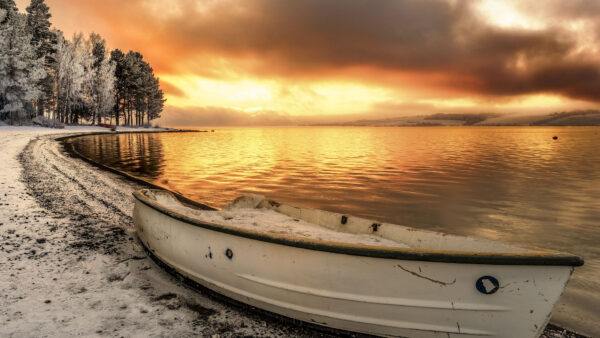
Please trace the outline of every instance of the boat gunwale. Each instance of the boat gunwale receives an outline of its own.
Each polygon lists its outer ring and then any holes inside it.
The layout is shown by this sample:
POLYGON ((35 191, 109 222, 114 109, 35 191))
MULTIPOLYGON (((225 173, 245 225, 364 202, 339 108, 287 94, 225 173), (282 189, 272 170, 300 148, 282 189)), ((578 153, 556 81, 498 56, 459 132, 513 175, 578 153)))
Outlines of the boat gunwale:
MULTIPOLYGON (((400 248, 327 241, 255 230, 204 221, 181 213, 173 209, 169 208, 145 195, 144 192, 151 189, 142 189, 132 193, 136 199, 147 206, 159 212, 177 220, 195 226, 218 232, 259 241, 311 250, 350 255, 376 258, 423 261, 447 263, 506 265, 571 266, 581 266, 585 262, 579 257, 571 254, 536 248, 527 253, 506 253, 419 249, 415 248, 400 248)), ((159 189, 170 194, 181 203, 180 197, 168 190, 159 189)), ((197 207, 203 205, 197 202, 189 205, 197 207)))

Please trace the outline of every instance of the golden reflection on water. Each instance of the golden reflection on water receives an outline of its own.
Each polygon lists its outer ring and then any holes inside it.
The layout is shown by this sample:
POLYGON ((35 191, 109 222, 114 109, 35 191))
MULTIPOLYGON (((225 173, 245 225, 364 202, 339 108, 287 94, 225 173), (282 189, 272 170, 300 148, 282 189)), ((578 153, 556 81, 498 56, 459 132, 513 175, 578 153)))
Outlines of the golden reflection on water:
POLYGON ((302 127, 284 128, 242 128, 220 129, 213 133, 130 134, 114 136, 93 136, 74 141, 78 150, 108 165, 143 177, 211 205, 223 206, 242 192, 258 193, 292 204, 354 214, 400 224, 464 235, 471 235, 568 251, 586 258, 586 265, 576 272, 555 320, 565 323, 599 318, 592 307, 600 305, 600 250, 597 244, 600 239, 600 150, 600 127, 458 127, 418 128, 302 127))

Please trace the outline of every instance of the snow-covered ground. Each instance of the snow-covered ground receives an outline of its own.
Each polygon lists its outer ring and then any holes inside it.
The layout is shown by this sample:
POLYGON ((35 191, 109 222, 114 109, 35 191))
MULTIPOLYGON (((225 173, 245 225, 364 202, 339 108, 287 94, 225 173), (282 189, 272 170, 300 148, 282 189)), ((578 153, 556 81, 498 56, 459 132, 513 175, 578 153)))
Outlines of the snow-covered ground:
MULTIPOLYGON (((92 127, 69 127, 59 130, 30 127, 0 127, 0 282, 0 337, 48 336, 53 337, 76 336, 200 336, 316 336, 321 334, 305 328, 285 324, 209 297, 189 287, 153 263, 138 242, 133 231, 131 215, 133 204, 132 192, 141 187, 114 174, 101 171, 80 160, 69 157, 54 139, 60 134, 101 131, 107 129, 92 127)), ((547 333, 549 337, 575 337, 555 328, 547 333)))
POLYGON ((28 127, 0 127, 0 142, 2 150, 0 168, 0 337, 50 336, 59 337, 80 335, 89 336, 238 336, 294 336, 309 335, 301 329, 284 325, 256 314, 212 299, 188 287, 156 265, 146 254, 135 238, 130 215, 133 205, 131 192, 140 187, 116 175, 97 170, 84 162, 67 156, 51 134, 96 131, 104 129, 87 127, 56 130, 28 127))

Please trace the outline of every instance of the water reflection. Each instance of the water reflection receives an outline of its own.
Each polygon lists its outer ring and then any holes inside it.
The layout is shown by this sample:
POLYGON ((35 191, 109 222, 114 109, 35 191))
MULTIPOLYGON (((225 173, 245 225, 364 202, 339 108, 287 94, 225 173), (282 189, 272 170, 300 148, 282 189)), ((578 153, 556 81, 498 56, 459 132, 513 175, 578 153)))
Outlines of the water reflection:
POLYGON ((530 127, 450 128, 243 128, 219 130, 215 133, 143 134, 86 137, 75 142, 78 150, 106 164, 152 180, 200 201, 221 207, 242 192, 260 193, 293 204, 355 214, 400 224, 464 235, 473 235, 527 245, 533 245, 572 252, 586 258, 586 265, 576 272, 554 319, 563 324, 579 323, 582 330, 589 330, 588 324, 599 321, 597 310, 600 305, 600 250, 597 245, 600 235, 597 224, 600 219, 600 142, 599 128, 530 127))
POLYGON ((163 175, 164 160, 162 139, 157 133, 146 134, 132 133, 130 134, 108 135, 94 135, 83 138, 77 138, 70 141, 80 153, 110 167, 126 171, 139 177, 153 180, 157 179, 163 175))

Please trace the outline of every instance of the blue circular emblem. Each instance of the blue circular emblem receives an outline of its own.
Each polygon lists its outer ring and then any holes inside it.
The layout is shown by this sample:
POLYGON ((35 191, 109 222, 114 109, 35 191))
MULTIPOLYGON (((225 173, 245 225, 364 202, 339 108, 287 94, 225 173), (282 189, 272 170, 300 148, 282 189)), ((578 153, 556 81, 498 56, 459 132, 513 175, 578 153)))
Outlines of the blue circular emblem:
POLYGON ((484 294, 492 294, 496 292, 499 288, 499 282, 495 277, 489 276, 483 276, 478 279, 475 285, 478 291, 484 294))

